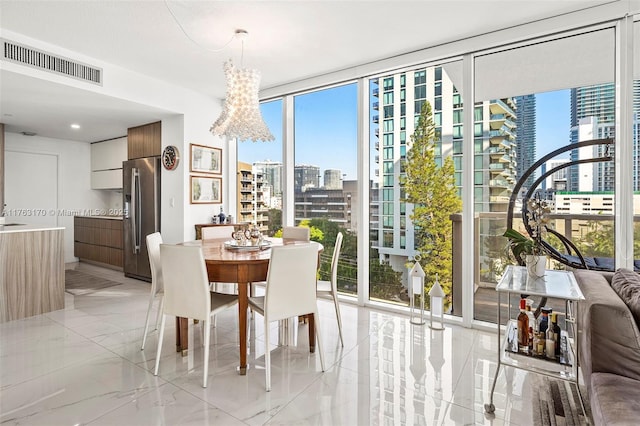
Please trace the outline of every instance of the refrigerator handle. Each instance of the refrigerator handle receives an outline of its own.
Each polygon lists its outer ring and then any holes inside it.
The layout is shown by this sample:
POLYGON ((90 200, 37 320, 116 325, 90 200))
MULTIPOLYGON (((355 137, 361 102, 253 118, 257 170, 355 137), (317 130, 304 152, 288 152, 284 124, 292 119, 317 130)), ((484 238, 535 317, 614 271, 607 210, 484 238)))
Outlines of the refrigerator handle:
POLYGON ((131 220, 131 227, 133 247, 133 253, 137 255, 140 251, 140 217, 140 184, 139 180, 140 180, 139 172, 137 168, 132 168, 131 181, 131 206, 130 210, 131 220))

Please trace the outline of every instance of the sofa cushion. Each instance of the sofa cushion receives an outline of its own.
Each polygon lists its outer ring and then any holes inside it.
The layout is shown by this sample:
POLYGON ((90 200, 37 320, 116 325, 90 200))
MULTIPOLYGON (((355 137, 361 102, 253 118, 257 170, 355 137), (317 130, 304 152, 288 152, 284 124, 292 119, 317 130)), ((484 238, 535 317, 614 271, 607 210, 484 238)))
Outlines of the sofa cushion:
POLYGON ((636 380, 622 376, 606 373, 594 373, 591 377, 591 385, 590 402, 594 423, 597 425, 631 425, 638 424, 638 419, 640 419, 640 383, 636 380))
MULTIPOLYGON (((605 372, 633 378, 640 381, 640 333, 634 317, 630 310, 609 284, 615 274, 584 270, 577 270, 573 272, 577 282, 586 300, 579 303, 579 326, 580 364, 586 385, 591 387, 590 375, 596 372, 605 372)), ((619 272, 618 278, 622 277, 619 272)))
POLYGON ((635 318, 636 324, 640 324, 640 275, 634 272, 624 268, 620 268, 615 273, 612 279, 611 286, 627 306, 635 318))

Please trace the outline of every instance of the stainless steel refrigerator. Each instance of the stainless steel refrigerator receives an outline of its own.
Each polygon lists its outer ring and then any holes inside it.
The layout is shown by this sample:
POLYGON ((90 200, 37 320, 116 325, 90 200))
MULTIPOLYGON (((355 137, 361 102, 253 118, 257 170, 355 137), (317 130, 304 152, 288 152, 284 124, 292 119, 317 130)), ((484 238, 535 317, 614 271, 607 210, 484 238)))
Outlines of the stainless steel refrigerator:
POLYGON ((123 162, 123 200, 124 214, 123 221, 124 243, 124 268, 125 276, 151 282, 151 272, 146 244, 146 235, 160 231, 160 198, 161 180, 160 157, 148 157, 123 162))

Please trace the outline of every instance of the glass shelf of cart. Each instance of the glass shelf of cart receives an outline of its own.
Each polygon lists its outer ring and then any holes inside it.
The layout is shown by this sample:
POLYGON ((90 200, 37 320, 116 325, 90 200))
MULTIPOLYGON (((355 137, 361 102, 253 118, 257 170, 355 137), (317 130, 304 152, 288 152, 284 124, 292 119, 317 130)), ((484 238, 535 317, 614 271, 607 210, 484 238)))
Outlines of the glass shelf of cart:
POLYGON ((577 369, 574 368, 575 364, 572 341, 568 337, 563 329, 562 334, 565 345, 562 358, 562 363, 555 360, 532 356, 514 351, 517 350, 517 322, 511 319, 507 325, 506 331, 501 350, 501 363, 510 366, 533 372, 550 376, 562 379, 575 381, 577 374, 577 369))
POLYGON ((502 278, 496 287, 496 291, 500 292, 515 293, 569 300, 584 300, 584 297, 572 273, 568 271, 554 270, 547 270, 544 276, 537 278, 529 276, 525 267, 510 265, 506 269, 502 278))

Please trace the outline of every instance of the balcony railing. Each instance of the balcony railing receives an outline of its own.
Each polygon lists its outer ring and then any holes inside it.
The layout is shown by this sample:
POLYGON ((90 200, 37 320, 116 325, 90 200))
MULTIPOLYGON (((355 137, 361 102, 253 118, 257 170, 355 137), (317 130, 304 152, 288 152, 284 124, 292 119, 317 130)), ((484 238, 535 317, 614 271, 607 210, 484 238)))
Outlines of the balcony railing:
MULTIPOLYGON (((485 212, 476 214, 474 221, 475 236, 474 241, 474 288, 494 288, 508 262, 505 249, 507 242, 502 235, 506 229, 507 217, 507 212, 485 212)), ((589 231, 595 228, 602 229, 603 224, 613 227, 614 215, 581 214, 549 214, 550 226, 573 243, 583 247, 589 231)), ((452 214, 452 269, 453 275, 452 292, 453 312, 457 315, 462 312, 462 269, 468 265, 462 259, 462 249, 463 239, 461 214, 452 214)), ((514 227, 524 232, 520 215, 518 212, 514 216, 514 227)), ((634 217, 635 226, 640 225, 640 214, 634 217)), ((599 253, 601 257, 615 257, 613 253, 599 253)), ((584 257, 597 257, 594 253, 582 252, 584 257)), ((554 268, 564 265, 551 265, 547 268, 554 268)), ((611 236, 613 243, 613 232, 611 236)))

